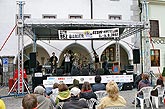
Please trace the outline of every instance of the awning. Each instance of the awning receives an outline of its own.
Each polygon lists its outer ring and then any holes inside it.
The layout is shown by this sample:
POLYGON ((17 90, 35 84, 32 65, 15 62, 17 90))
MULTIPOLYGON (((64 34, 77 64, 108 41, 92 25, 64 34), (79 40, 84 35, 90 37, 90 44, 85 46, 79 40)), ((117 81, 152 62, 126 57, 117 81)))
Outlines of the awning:
POLYGON ((98 20, 92 19, 26 19, 24 22, 24 33, 32 38, 33 38, 35 34, 36 40, 59 40, 58 30, 81 30, 100 29, 106 29, 115 28, 119 28, 120 34, 119 40, 134 34, 143 30, 149 28, 148 23, 142 22, 125 21, 117 20, 104 20, 96 19, 98 20))

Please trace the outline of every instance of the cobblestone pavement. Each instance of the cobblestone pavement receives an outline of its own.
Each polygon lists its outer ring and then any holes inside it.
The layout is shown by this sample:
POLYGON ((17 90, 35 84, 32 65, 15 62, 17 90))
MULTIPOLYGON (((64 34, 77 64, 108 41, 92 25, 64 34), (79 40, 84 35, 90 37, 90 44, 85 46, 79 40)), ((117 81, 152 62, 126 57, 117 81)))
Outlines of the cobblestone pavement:
MULTIPOLYGON (((21 100, 22 102, 22 97, 6 97, 1 99, 5 100, 4 101, 6 105, 6 108, 9 109, 22 109, 22 108, 21 104, 22 106, 21 100)), ((120 91, 120 95, 124 97, 125 98, 127 102, 126 109, 135 109, 135 107, 132 103, 133 100, 135 96, 136 90, 137 89, 132 89, 134 90, 120 91)), ((8 92, 8 87, 1 87, 0 90, 0 96, 6 96, 8 92)), ((165 109, 165 105, 161 105, 159 109, 165 109)), ((138 106, 136 109, 140 109, 138 106)), ((154 108, 155 109, 155 105, 154 108)), ((146 107, 145 109, 147 109, 146 107)), ((149 107, 148 109, 150 109, 149 107)))

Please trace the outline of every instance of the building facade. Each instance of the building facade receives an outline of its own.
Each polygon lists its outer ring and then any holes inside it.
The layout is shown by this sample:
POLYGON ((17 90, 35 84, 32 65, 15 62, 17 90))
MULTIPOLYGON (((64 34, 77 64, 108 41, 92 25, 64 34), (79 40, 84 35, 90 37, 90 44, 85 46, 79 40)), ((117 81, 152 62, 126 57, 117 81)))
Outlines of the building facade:
MULTIPOLYGON (((49 1, 45 0, 25 0, 24 11, 23 9, 24 20, 30 19, 32 21, 44 21, 48 20, 50 21, 55 19, 58 20, 72 20, 77 19, 86 20, 103 20, 107 21, 107 20, 116 22, 120 23, 121 22, 139 22, 140 20, 139 14, 140 12, 138 0, 78 0, 62 0, 58 1, 50 0, 49 1)), ((44 65, 47 61, 54 51, 58 59, 58 67, 62 66, 64 58, 63 56, 66 50, 72 50, 72 52, 77 54, 79 58, 79 62, 82 66, 86 64, 94 63, 94 57, 93 53, 96 52, 99 56, 100 62, 102 62, 102 55, 106 55, 108 62, 113 63, 116 59, 116 41, 112 40, 61 40, 53 39, 49 38, 49 39, 36 40, 36 48, 34 48, 34 40, 26 34, 24 36, 24 62, 29 61, 29 54, 32 52, 36 52, 36 58, 40 65, 44 65)), ((0 4, 0 10, 1 8, 0 16, 5 16, 0 18, 0 23, 1 27, 0 34, 1 34, 0 41, 2 46, 6 40, 6 43, 1 50, 1 56, 15 56, 14 63, 17 64, 18 48, 18 39, 17 28, 12 32, 13 29, 17 23, 18 13, 18 6, 15 0, 2 0, 0 4), (5 39, 10 36, 8 40, 5 39)), ((119 41, 119 49, 120 65, 119 63, 121 69, 125 69, 125 67, 129 65, 133 65, 133 56, 132 49, 140 49, 140 35, 137 31, 136 33, 126 37, 119 41)), ((39 34, 44 37, 45 33, 41 30, 39 34)), ((140 66, 136 72, 141 72, 140 66)), ((50 32, 53 38, 59 36, 53 36, 53 33, 50 32)), ((33 33, 37 36, 38 34, 36 29, 36 33, 33 33)))

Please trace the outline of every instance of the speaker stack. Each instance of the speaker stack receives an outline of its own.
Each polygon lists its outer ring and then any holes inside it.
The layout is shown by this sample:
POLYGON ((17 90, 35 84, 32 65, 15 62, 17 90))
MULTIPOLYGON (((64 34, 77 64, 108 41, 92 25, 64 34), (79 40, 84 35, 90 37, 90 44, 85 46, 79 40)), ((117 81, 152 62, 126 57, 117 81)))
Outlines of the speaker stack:
POLYGON ((139 49, 133 49, 133 64, 140 64, 140 53, 139 49))
POLYGON ((29 67, 32 68, 36 68, 36 52, 32 52, 31 54, 30 52, 30 56, 29 67))

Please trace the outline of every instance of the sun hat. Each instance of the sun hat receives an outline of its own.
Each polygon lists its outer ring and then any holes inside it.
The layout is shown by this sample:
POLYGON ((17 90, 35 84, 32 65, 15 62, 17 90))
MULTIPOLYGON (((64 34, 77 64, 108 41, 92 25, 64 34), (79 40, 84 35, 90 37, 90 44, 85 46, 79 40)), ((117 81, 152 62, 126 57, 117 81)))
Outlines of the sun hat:
POLYGON ((81 91, 79 88, 75 87, 74 87, 70 90, 71 94, 74 94, 72 95, 77 96, 81 91))

